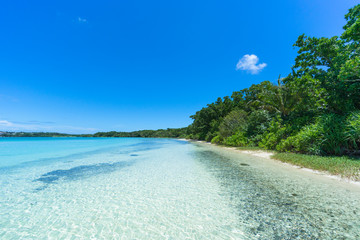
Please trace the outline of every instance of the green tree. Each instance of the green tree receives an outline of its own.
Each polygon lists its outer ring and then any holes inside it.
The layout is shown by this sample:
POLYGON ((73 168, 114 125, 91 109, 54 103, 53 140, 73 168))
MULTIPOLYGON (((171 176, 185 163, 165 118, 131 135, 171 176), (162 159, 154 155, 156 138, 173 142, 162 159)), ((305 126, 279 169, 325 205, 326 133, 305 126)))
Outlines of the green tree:
POLYGON ((247 114, 245 111, 238 109, 234 109, 236 110, 231 111, 223 120, 220 125, 219 130, 220 136, 224 138, 228 137, 234 134, 238 131, 245 131, 246 129, 247 122, 246 120, 247 114))

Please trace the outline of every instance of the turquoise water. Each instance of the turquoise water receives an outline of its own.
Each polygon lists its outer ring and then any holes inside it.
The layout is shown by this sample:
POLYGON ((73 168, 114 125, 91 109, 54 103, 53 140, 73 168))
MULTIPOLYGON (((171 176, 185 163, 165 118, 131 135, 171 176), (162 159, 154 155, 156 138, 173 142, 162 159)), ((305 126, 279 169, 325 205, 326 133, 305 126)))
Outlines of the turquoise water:
POLYGON ((360 239, 360 187, 333 179, 317 175, 269 160, 251 157, 212 146, 171 139, 111 138, 1 138, 0 146, 0 239, 360 239))

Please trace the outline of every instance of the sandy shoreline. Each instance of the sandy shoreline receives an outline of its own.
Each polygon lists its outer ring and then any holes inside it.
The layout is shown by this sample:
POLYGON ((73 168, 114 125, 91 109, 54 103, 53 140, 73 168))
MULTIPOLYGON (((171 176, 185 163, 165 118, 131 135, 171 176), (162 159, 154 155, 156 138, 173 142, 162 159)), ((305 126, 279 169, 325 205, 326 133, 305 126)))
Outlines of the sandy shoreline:
POLYGON ((297 169, 308 172, 328 178, 334 179, 341 182, 344 182, 360 186, 360 181, 356 181, 346 178, 344 178, 338 175, 334 175, 324 171, 313 170, 313 169, 301 167, 293 164, 283 162, 272 157, 275 153, 271 151, 257 150, 242 150, 238 149, 235 147, 230 147, 218 145, 203 141, 194 140, 182 139, 178 139, 184 141, 189 141, 198 143, 202 144, 206 144, 229 150, 231 151, 249 155, 261 158, 272 161, 276 161, 278 163, 297 169))

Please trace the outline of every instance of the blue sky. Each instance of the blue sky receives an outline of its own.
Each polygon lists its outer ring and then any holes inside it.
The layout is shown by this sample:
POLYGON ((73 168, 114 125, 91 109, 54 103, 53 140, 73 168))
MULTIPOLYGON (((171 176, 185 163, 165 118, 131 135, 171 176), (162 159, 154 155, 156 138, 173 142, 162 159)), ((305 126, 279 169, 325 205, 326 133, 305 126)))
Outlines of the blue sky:
POLYGON ((288 75, 297 52, 292 46, 298 35, 304 33, 311 36, 328 37, 341 34, 346 11, 360 1, 344 0, 215 1, 208 0, 196 1, 123 0, 81 1, 25 1, 14 0, 0 2, 0 131, 54 131, 72 133, 90 133, 100 131, 129 131, 141 129, 150 129, 184 127, 191 123, 189 116, 216 99, 264 80, 275 81, 279 74, 288 75))

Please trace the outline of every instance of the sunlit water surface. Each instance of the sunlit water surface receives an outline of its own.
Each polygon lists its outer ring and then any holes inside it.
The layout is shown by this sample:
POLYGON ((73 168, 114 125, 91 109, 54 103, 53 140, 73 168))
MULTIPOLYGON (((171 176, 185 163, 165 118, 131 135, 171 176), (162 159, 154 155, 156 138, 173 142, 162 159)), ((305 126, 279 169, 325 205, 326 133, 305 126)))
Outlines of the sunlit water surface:
POLYGON ((360 239, 360 187, 317 175, 272 161, 240 154, 204 144, 197 144, 184 141, 166 139, 54 138, 1 138, 0 146, 0 239, 217 239, 360 239))

